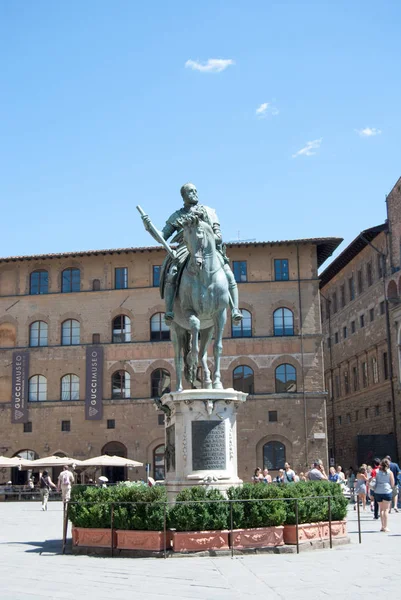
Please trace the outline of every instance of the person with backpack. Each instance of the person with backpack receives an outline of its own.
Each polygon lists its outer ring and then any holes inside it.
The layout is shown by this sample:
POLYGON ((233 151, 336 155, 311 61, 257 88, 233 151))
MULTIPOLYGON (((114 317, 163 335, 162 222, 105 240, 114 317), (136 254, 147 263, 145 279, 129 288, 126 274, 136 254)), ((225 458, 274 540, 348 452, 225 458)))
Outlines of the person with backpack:
POLYGON ((70 500, 71 490, 72 485, 74 482, 74 476, 66 464, 63 469, 58 478, 58 483, 57 488, 59 492, 61 488, 62 498, 63 502, 66 502, 70 500))
POLYGON ((52 481, 49 475, 47 470, 44 470, 42 475, 40 475, 39 482, 41 499, 42 503, 42 511, 47 511, 48 502, 50 489, 56 489, 56 485, 52 481))

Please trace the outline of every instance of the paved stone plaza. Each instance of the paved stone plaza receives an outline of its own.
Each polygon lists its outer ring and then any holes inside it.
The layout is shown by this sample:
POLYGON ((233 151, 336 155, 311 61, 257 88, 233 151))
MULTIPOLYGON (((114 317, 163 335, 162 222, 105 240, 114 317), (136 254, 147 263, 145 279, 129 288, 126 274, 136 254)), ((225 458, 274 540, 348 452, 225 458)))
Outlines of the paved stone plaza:
POLYGON ((160 600, 164 598, 229 600, 244 597, 274 600, 337 598, 341 596, 355 600, 379 593, 381 597, 396 598, 400 597, 401 575, 400 559, 401 529, 401 514, 390 514, 390 534, 379 533, 379 522, 373 520, 370 512, 362 513, 363 545, 358 545, 356 514, 352 509, 349 513, 349 528, 352 544, 332 549, 304 552, 299 555, 260 555, 210 558, 130 559, 61 555, 62 506, 60 502, 50 503, 48 512, 42 512, 38 502, 0 503, 0 571, 1 579, 0 600, 39 599, 45 598, 68 599, 94 598, 111 600, 132 598, 150 600, 160 600))

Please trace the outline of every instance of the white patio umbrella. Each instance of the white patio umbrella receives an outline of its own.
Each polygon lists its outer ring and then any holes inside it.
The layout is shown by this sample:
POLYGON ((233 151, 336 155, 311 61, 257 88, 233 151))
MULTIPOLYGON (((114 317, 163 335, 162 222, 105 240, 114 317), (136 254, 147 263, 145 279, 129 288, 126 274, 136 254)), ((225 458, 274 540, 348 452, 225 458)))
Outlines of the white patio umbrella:
POLYGON ((79 466, 84 468, 93 466, 94 467, 99 466, 126 467, 133 466, 131 467, 143 466, 143 463, 130 459, 122 457, 116 456, 102 455, 100 456, 94 457, 86 460, 80 461, 79 466))
POLYGON ((77 465, 75 466, 80 466, 81 462, 77 459, 72 458, 68 457, 62 457, 55 455, 51 455, 53 456, 43 457, 29 462, 29 467, 61 467, 65 465, 70 466, 77 465))
POLYGON ((30 461, 17 456, 11 458, 3 456, 0 456, 0 468, 9 467, 9 468, 22 466, 20 467, 26 467, 24 466, 30 467, 30 466, 33 461, 30 461))

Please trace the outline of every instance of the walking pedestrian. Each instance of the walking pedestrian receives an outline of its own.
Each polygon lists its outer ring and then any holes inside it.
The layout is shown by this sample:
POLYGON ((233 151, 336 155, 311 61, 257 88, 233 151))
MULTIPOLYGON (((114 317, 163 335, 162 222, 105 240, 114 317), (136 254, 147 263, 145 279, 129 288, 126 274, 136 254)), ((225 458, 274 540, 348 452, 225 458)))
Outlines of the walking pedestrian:
POLYGON ((72 485, 74 482, 74 476, 66 464, 63 469, 58 478, 58 483, 57 488, 59 492, 61 488, 63 502, 66 502, 70 500, 71 491, 72 485))
POLYGON ((39 480, 40 492, 42 504, 42 511, 47 511, 50 489, 56 489, 56 485, 52 481, 49 475, 47 470, 44 470, 42 475, 40 476, 39 480))
POLYGON ((386 458, 380 462, 380 468, 376 473, 376 477, 375 496, 379 506, 381 522, 381 532, 388 532, 388 513, 391 506, 392 496, 392 490, 394 486, 394 476, 390 468, 390 461, 386 458))
POLYGON ((373 466, 371 474, 371 478, 369 481, 369 486, 371 497, 372 502, 373 500, 374 519, 377 520, 379 519, 379 506, 376 497, 376 482, 377 482, 376 478, 377 472, 380 468, 380 459, 376 457, 373 461, 373 466))
POLYGON ((355 483, 355 493, 357 497, 357 502, 361 501, 363 510, 364 512, 366 509, 366 502, 367 486, 366 488, 367 480, 366 470, 365 466, 361 466, 358 472, 355 483))
POLYGON ((295 472, 291 469, 290 465, 287 461, 284 466, 284 470, 283 481, 285 483, 291 483, 295 482, 295 472))
POLYGON ((389 511, 390 513, 393 506, 395 512, 399 512, 398 507, 398 483, 401 473, 399 465, 396 463, 391 461, 391 457, 387 454, 386 458, 389 462, 389 467, 394 477, 394 481, 392 493, 392 504, 389 511))

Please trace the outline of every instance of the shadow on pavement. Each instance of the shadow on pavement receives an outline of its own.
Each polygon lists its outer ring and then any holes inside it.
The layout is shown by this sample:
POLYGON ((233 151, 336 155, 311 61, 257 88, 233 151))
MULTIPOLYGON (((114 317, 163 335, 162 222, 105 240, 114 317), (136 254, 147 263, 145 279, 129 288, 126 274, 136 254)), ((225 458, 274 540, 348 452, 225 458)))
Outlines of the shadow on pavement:
MULTIPOLYGON (((46 553, 57 555, 62 555, 62 539, 51 539, 53 540, 38 541, 16 542, 8 542, 5 544, 12 545, 18 545, 31 546, 31 548, 26 549, 26 553, 35 553, 39 554, 46 553)), ((69 544, 67 541, 66 549, 66 553, 70 553, 71 541, 69 544)))

